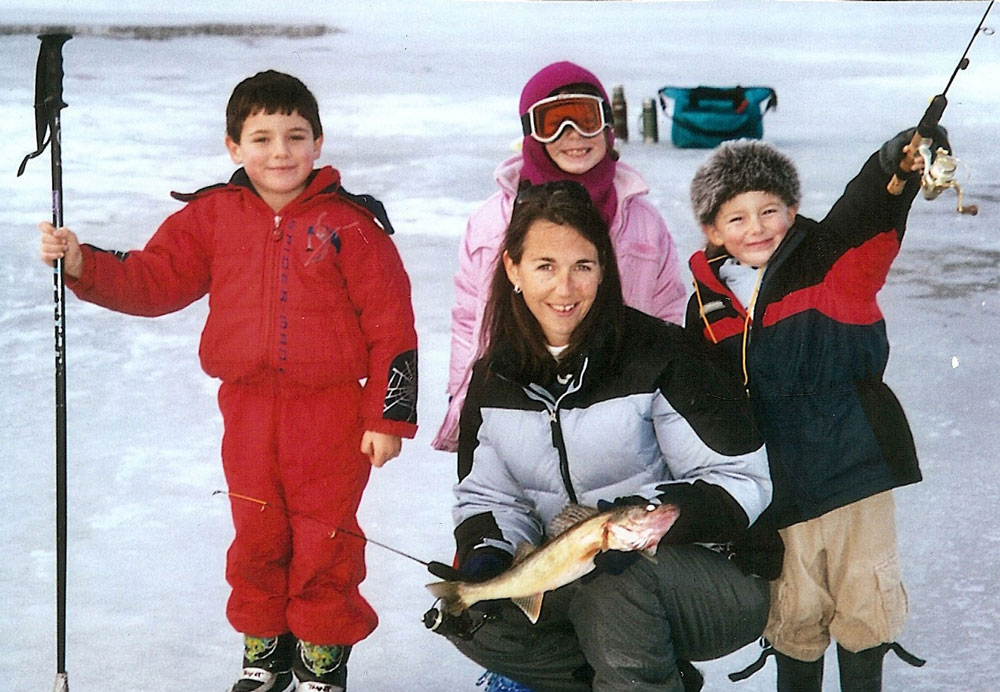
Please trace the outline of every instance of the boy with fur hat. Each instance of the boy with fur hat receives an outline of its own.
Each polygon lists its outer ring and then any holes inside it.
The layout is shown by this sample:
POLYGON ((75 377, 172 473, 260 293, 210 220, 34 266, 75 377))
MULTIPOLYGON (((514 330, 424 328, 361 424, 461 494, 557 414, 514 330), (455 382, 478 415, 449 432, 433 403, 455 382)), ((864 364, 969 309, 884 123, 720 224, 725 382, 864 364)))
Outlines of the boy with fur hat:
POLYGON ((244 635, 244 669, 232 692, 290 692, 298 678, 300 692, 342 692, 346 685, 346 662, 351 646, 374 631, 378 617, 357 588, 365 576, 364 547, 355 515, 372 466, 379 467, 399 454, 402 439, 416 433, 416 337, 408 277, 389 234, 392 230, 378 201, 344 192, 338 171, 329 166, 313 169, 324 142, 316 100, 303 83, 289 75, 267 70, 243 81, 233 91, 226 110, 226 148, 239 168, 228 182, 176 197, 188 205, 167 219, 141 252, 116 253, 81 244, 70 230, 42 223, 41 255, 48 264, 63 256, 67 285, 81 299, 124 313, 151 317, 176 311, 209 294, 209 311, 199 350, 205 372, 222 380, 218 398, 225 425, 221 456, 230 494, 235 537, 227 555, 226 575, 232 589, 226 613, 233 627, 244 635))
MULTIPOLYGON (((767 447, 774 486, 773 503, 757 523, 760 528, 778 527, 786 548, 781 578, 772 583, 771 611, 765 635, 776 653, 778 692, 820 692, 824 652, 832 638, 836 639, 842 691, 875 692, 881 689, 882 661, 890 647, 906 660, 907 655, 896 642, 907 615, 907 600, 897 560, 892 489, 921 480, 913 440, 901 406, 882 379, 888 356, 888 340, 876 297, 898 252, 923 161, 905 156, 913 130, 898 134, 870 157, 822 222, 799 216, 800 184, 794 164, 783 154, 764 142, 745 140, 723 143, 697 171, 691 185, 692 207, 709 243, 689 259, 696 289, 688 304, 686 328, 706 342, 743 382, 767 447), (892 195, 886 187, 894 173, 907 181, 900 195, 892 195)), ((943 132, 934 141, 947 148, 943 132)))

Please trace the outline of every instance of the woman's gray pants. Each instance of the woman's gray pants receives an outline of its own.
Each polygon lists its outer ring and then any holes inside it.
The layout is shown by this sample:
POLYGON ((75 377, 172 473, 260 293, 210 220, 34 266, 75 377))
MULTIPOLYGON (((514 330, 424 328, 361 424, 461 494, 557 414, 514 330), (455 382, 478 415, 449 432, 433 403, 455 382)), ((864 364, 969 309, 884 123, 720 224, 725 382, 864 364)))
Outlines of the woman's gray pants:
POLYGON ((769 604, 768 582, 745 574, 722 555, 697 545, 660 546, 656 564, 640 558, 621 574, 596 573, 545 595, 541 620, 533 625, 510 601, 493 602, 492 616, 468 639, 449 637, 460 651, 489 670, 496 671, 539 692, 682 692, 683 688, 677 669, 677 660, 704 661, 727 655, 760 637, 766 623, 769 604))

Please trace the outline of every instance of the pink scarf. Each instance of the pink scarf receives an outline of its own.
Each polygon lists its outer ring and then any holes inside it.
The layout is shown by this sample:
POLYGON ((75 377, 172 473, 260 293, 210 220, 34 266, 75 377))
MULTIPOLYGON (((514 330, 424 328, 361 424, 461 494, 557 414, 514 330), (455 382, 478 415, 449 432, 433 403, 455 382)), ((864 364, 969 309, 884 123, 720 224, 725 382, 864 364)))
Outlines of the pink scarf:
MULTIPOLYGON (((613 182, 617 162, 611 155, 615 141, 612 129, 608 127, 604 130, 609 154, 591 170, 579 175, 565 172, 556 165, 548 155, 544 146, 529 135, 524 137, 522 146, 523 164, 520 175, 522 179, 537 184, 561 180, 573 180, 583 185, 588 191, 593 202, 606 222, 610 225, 617 209, 617 196, 613 182)), ((551 95, 556 90, 569 84, 586 83, 598 89, 606 103, 610 103, 606 91, 594 74, 579 66, 566 61, 549 64, 533 76, 523 88, 518 112, 523 116, 534 103, 551 95)))

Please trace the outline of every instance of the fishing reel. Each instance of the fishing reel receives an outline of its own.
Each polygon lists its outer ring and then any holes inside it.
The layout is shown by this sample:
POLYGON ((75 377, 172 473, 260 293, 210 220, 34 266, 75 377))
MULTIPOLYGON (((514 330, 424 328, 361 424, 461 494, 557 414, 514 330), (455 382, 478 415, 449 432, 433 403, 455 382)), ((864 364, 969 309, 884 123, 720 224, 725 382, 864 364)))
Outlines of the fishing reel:
POLYGON ((978 207, 974 205, 963 206, 963 192, 959 183, 955 177, 959 160, 942 147, 938 147, 935 153, 931 151, 931 140, 923 138, 918 147, 918 153, 924 161, 924 167, 921 176, 921 189, 926 200, 935 200, 945 189, 954 188, 957 193, 957 212, 975 216, 978 212, 978 207))
POLYGON ((487 614, 476 610, 466 610, 456 616, 448 614, 441 605, 439 598, 423 616, 423 623, 427 629, 447 637, 455 637, 466 640, 471 639, 474 633, 491 617, 487 614))

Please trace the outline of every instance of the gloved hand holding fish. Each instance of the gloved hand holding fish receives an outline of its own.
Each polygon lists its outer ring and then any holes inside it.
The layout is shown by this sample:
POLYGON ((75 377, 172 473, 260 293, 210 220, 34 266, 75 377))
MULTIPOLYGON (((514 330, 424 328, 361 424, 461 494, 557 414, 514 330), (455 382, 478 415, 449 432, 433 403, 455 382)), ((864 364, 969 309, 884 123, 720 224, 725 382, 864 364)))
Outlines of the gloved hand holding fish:
POLYGON ((487 581, 477 583, 462 581, 444 581, 428 584, 427 588, 442 603, 441 610, 455 616, 479 601, 510 598, 534 624, 538 620, 544 593, 561 587, 591 572, 595 567, 594 558, 598 553, 609 550, 636 551, 655 561, 655 552, 660 540, 679 517, 679 509, 673 504, 656 504, 619 506, 604 512, 578 505, 569 505, 549 526, 550 540, 541 546, 528 548, 507 571, 487 581))

